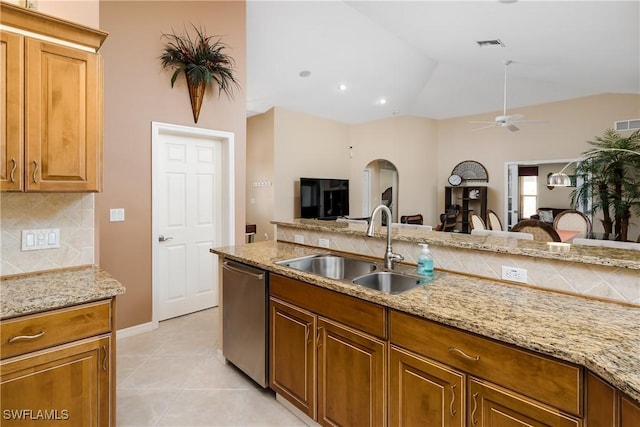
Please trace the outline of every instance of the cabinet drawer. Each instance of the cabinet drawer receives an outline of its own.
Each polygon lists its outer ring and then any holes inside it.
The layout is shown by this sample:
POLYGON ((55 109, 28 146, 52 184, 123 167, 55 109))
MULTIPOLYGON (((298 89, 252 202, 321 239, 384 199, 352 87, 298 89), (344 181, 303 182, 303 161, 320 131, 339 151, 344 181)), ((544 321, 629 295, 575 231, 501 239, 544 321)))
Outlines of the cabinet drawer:
POLYGON ((111 331, 111 300, 97 302, 8 320, 0 323, 0 337, 2 337, 2 343, 0 351, 0 358, 3 359, 61 344, 97 335, 111 331))
POLYGON ((392 310, 391 315, 390 342, 436 360, 525 395, 575 415, 582 415, 582 376, 580 367, 485 338, 447 326, 392 310))
POLYGON ((272 273, 270 277, 270 294, 284 300, 318 314, 332 319, 359 330, 383 339, 387 338, 386 327, 387 320, 385 308, 379 305, 346 295, 334 291, 281 276, 272 273))

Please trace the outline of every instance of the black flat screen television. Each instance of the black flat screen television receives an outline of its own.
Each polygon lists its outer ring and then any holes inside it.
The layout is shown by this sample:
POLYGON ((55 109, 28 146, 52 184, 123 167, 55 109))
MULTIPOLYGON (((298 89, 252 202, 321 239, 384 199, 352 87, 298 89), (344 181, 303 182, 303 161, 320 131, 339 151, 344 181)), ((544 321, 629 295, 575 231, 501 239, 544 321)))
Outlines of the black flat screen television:
POLYGON ((349 215, 349 181, 344 179, 304 178, 300 178, 300 218, 334 219, 338 217, 349 215))

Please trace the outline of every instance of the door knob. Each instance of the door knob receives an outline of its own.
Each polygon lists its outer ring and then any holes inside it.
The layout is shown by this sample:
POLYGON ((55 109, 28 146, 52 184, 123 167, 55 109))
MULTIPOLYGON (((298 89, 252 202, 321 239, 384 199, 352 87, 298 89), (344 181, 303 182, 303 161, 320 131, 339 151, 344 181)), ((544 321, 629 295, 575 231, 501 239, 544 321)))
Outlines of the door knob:
POLYGON ((164 235, 160 235, 158 239, 159 242, 162 242, 166 241, 171 240, 174 238, 172 237, 165 237, 164 235))

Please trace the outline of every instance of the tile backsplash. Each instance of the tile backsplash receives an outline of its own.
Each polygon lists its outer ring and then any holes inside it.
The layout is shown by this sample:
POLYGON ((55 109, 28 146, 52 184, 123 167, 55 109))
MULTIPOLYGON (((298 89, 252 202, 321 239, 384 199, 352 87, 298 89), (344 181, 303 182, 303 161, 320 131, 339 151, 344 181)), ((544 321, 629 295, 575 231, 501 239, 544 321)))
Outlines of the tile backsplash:
POLYGON ((0 201, 0 276, 92 264, 94 263, 95 218, 94 194, 90 193, 1 193, 0 201), (21 247, 21 231, 25 229, 47 229, 50 228, 60 228, 60 248, 22 252, 21 247))
MULTIPOLYGON (((436 268, 494 279, 500 279, 502 266, 526 268, 528 277, 527 284, 543 288, 640 305, 640 270, 545 259, 527 256, 498 253, 436 245, 430 245, 436 268)), ((386 250, 386 239, 361 236, 300 229, 279 225, 277 229, 278 240, 296 243, 295 235, 303 236, 304 244, 319 247, 319 239, 328 239, 329 249, 381 258, 386 250)), ((404 241, 393 241, 393 251, 404 256, 406 262, 416 264, 420 249, 417 244, 404 241)))

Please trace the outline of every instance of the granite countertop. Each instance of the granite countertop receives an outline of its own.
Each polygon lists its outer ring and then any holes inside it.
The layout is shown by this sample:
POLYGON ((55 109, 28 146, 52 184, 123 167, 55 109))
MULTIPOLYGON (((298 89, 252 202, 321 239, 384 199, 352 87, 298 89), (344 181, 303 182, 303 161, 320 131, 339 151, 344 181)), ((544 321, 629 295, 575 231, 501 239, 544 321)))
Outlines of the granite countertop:
POLYGON ((125 293, 125 287, 103 270, 97 267, 88 266, 83 267, 5 277, 0 280, 0 320, 84 303, 108 298, 125 293))
MULTIPOLYGON (((640 270, 640 250, 623 249, 604 247, 577 245, 572 244, 569 252, 553 252, 548 249, 546 242, 505 238, 501 237, 472 235, 463 233, 443 232, 425 230, 398 228, 393 227, 392 234, 394 240, 422 243, 438 246, 444 246, 517 255, 531 256, 548 259, 559 260, 640 270)), ((270 221, 279 227, 293 227, 298 229, 339 233, 357 236, 362 236, 367 225, 342 222, 307 219, 294 219, 286 221, 270 221)), ((386 227, 376 227, 376 236, 384 238, 386 234, 386 227)))
POLYGON ((267 270, 350 295, 388 307, 551 356, 586 367, 640 403, 640 307, 606 302, 449 273, 439 272, 433 282, 398 295, 389 295, 340 281, 329 279, 277 265, 275 261, 324 252, 328 250, 282 242, 269 241, 236 246, 210 249, 213 253, 267 270))

